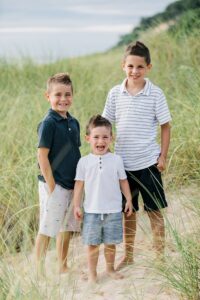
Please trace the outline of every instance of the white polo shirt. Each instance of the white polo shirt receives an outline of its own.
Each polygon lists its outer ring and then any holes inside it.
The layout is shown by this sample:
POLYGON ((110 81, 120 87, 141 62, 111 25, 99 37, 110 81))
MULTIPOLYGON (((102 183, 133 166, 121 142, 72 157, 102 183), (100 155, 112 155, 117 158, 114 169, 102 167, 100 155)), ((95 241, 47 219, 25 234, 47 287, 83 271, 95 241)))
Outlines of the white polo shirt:
POLYGON ((98 213, 102 214, 111 213, 122 212, 122 196, 119 181, 127 178, 121 157, 115 154, 109 152, 104 155, 98 155, 90 154, 81 158, 78 163, 77 167, 75 180, 84 181, 85 194, 84 205, 84 211, 88 213, 98 213))
POLYGON ((115 152, 122 157, 124 164, 126 170, 132 171, 144 169, 156 163, 160 153, 160 147, 156 141, 158 124, 162 125, 172 120, 171 118, 166 99, 162 90, 147 79, 145 79, 146 83, 143 89, 137 94, 133 96, 129 94, 126 88, 126 84, 127 78, 121 84, 112 88, 108 94, 104 110, 102 115, 116 125, 116 135, 115 152))

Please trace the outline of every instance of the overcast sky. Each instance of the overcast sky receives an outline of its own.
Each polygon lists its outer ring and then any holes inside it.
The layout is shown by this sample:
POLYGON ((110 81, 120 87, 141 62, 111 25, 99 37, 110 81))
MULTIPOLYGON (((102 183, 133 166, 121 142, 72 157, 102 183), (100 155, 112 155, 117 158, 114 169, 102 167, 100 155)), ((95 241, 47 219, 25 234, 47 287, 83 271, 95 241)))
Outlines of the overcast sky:
POLYGON ((120 35, 131 31, 138 24, 141 17, 151 16, 158 12, 163 11, 167 5, 174 0, 35 0, 0 0, 0 55, 15 53, 17 52, 12 48, 18 49, 18 52, 27 51, 31 56, 42 51, 46 51, 45 46, 52 53, 62 57, 66 54, 67 56, 80 55, 104 50, 114 45, 119 39, 120 35), (64 35, 68 43, 66 48, 66 44, 62 39, 64 35), (80 51, 78 42, 84 47, 80 51))

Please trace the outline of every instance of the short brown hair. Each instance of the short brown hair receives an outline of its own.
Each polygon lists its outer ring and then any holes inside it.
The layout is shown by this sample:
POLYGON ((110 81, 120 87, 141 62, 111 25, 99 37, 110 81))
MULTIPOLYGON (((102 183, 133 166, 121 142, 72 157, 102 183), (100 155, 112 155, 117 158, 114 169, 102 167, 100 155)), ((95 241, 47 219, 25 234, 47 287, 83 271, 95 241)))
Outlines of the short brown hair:
POLYGON ((51 85, 55 84, 56 83, 60 83, 65 85, 69 85, 71 86, 72 94, 73 92, 73 87, 71 79, 68 73, 58 73, 50 77, 47 81, 47 89, 48 93, 51 87, 51 85))
POLYGON ((138 41, 135 42, 137 43, 132 43, 128 45, 125 51, 124 57, 124 61, 126 60, 127 56, 132 55, 141 56, 139 57, 144 57, 145 60, 148 66, 151 62, 150 52, 149 50, 142 42, 138 41))
POLYGON ((86 135, 90 135, 90 132, 92 128, 101 127, 105 126, 106 128, 107 126, 108 130, 109 128, 112 136, 112 125, 109 120, 105 118, 98 114, 93 116, 92 116, 89 121, 86 127, 86 135))

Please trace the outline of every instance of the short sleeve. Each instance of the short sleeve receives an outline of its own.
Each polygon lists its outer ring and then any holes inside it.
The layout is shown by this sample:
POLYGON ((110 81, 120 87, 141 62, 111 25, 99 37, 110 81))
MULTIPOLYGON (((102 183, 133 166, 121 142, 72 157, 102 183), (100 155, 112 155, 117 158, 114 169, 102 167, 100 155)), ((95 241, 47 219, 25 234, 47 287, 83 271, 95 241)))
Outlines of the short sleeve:
POLYGON ((115 100, 113 91, 111 90, 108 94, 104 108, 102 115, 104 117, 107 119, 112 123, 116 122, 115 121, 115 100))
POLYGON ((117 155, 117 166, 118 176, 120 180, 123 180, 127 178, 127 177, 124 167, 123 161, 121 157, 117 155))
POLYGON ((78 163, 77 165, 76 172, 75 180, 77 180, 84 181, 85 179, 85 173, 84 169, 85 170, 84 166, 84 162, 82 158, 81 158, 78 163))
POLYGON ((171 121, 171 117, 168 106, 166 98, 162 90, 156 102, 156 109, 155 107, 156 113, 156 117, 160 125, 162 125, 170 121, 171 121))
POLYGON ((52 145, 54 135, 54 131, 55 129, 52 123, 46 121, 42 121, 38 126, 38 148, 46 148, 50 149, 52 145))

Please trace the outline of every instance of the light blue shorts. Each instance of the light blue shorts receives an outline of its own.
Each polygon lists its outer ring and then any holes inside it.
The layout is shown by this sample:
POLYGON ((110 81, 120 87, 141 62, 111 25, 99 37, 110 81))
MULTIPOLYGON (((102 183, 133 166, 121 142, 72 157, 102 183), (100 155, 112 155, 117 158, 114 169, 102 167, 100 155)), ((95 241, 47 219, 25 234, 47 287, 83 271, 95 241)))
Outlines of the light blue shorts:
POLYGON ((98 245, 102 243, 107 244, 117 244, 121 243, 123 239, 122 216, 122 212, 118 212, 120 213, 99 214, 91 213, 84 213, 83 226, 82 238, 85 245, 98 245))

